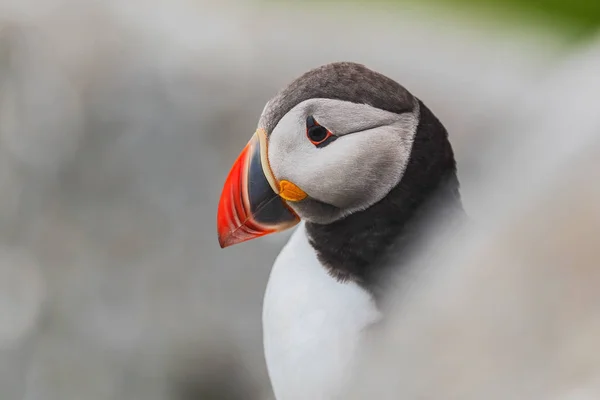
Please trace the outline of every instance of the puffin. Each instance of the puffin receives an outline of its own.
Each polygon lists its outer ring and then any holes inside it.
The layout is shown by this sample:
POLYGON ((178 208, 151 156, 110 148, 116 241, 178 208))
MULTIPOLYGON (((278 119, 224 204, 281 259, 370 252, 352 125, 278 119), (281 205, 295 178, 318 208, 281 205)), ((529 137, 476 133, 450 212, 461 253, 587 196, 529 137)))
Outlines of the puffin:
POLYGON ((463 213, 454 154, 446 129, 425 104, 396 81, 361 64, 352 62, 335 62, 312 69, 298 77, 267 102, 259 119, 257 129, 234 163, 225 181, 217 211, 218 244, 223 248, 289 229, 295 229, 273 264, 264 296, 262 318, 264 354, 273 391, 277 400, 325 400, 337 398, 350 379, 362 344, 371 329, 385 322, 387 294, 395 281, 392 277, 408 265, 418 252, 429 249, 428 233, 439 218, 463 213))

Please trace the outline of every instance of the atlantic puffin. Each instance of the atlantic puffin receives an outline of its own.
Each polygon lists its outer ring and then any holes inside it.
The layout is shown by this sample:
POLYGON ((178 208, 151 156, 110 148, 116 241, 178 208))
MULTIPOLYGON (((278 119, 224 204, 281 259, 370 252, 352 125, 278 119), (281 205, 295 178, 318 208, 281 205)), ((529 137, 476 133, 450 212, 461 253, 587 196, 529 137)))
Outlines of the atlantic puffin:
POLYGON ((264 298, 263 311, 264 352, 270 379, 277 400, 335 399, 351 377, 352 365, 365 333, 385 319, 385 295, 394 272, 402 269, 417 247, 426 245, 427 224, 433 217, 463 211, 453 150, 445 127, 424 104, 396 81, 361 64, 350 62, 336 62, 312 69, 294 80, 267 103, 260 117, 256 131, 235 162, 225 182, 218 206, 217 221, 218 239, 222 248, 295 227, 295 231, 274 262, 264 298))

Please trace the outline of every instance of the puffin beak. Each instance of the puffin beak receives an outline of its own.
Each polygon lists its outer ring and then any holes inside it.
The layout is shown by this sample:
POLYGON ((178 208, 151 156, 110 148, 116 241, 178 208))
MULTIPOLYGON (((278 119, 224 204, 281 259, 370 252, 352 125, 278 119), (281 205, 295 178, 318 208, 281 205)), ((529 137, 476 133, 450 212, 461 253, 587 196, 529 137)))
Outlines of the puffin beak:
POLYGON ((233 165, 224 185, 218 206, 217 227, 220 246, 224 248, 272 233, 282 231, 296 225, 301 219, 284 201, 300 201, 306 197, 306 193, 292 183, 284 180, 277 182, 270 169, 267 157, 267 138, 265 130, 259 129, 242 151, 233 165))

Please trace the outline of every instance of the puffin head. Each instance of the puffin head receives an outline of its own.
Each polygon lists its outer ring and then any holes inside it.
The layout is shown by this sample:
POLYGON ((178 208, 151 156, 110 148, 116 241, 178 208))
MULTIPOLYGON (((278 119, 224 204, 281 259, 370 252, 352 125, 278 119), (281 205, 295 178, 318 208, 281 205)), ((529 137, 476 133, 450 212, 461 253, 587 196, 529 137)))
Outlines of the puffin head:
POLYGON ((380 203, 393 192, 410 193, 402 202, 417 202, 447 174, 455 175, 455 163, 445 129, 421 102, 395 81, 356 63, 342 62, 325 65, 307 72, 295 80, 266 104, 259 121, 257 130, 234 164, 226 180, 219 203, 217 220, 218 236, 222 248, 292 227, 302 219, 313 225, 328 226, 369 209, 380 203))

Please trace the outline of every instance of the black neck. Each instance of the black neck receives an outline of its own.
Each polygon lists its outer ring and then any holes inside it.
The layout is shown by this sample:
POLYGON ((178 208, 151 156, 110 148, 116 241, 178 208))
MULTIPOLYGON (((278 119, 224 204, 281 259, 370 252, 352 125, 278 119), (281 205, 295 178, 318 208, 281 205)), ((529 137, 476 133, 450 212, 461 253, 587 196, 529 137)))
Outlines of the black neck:
POLYGON ((426 234, 425 227, 431 218, 443 216, 462 211, 456 168, 453 152, 445 128, 422 102, 420 102, 420 122, 415 137, 409 162, 400 183, 383 199, 364 211, 355 213, 341 220, 326 225, 307 223, 306 227, 310 242, 317 253, 319 259, 332 275, 338 279, 355 281, 371 293, 379 303, 386 285, 388 273, 402 265, 406 258, 411 257, 411 252, 426 234))

